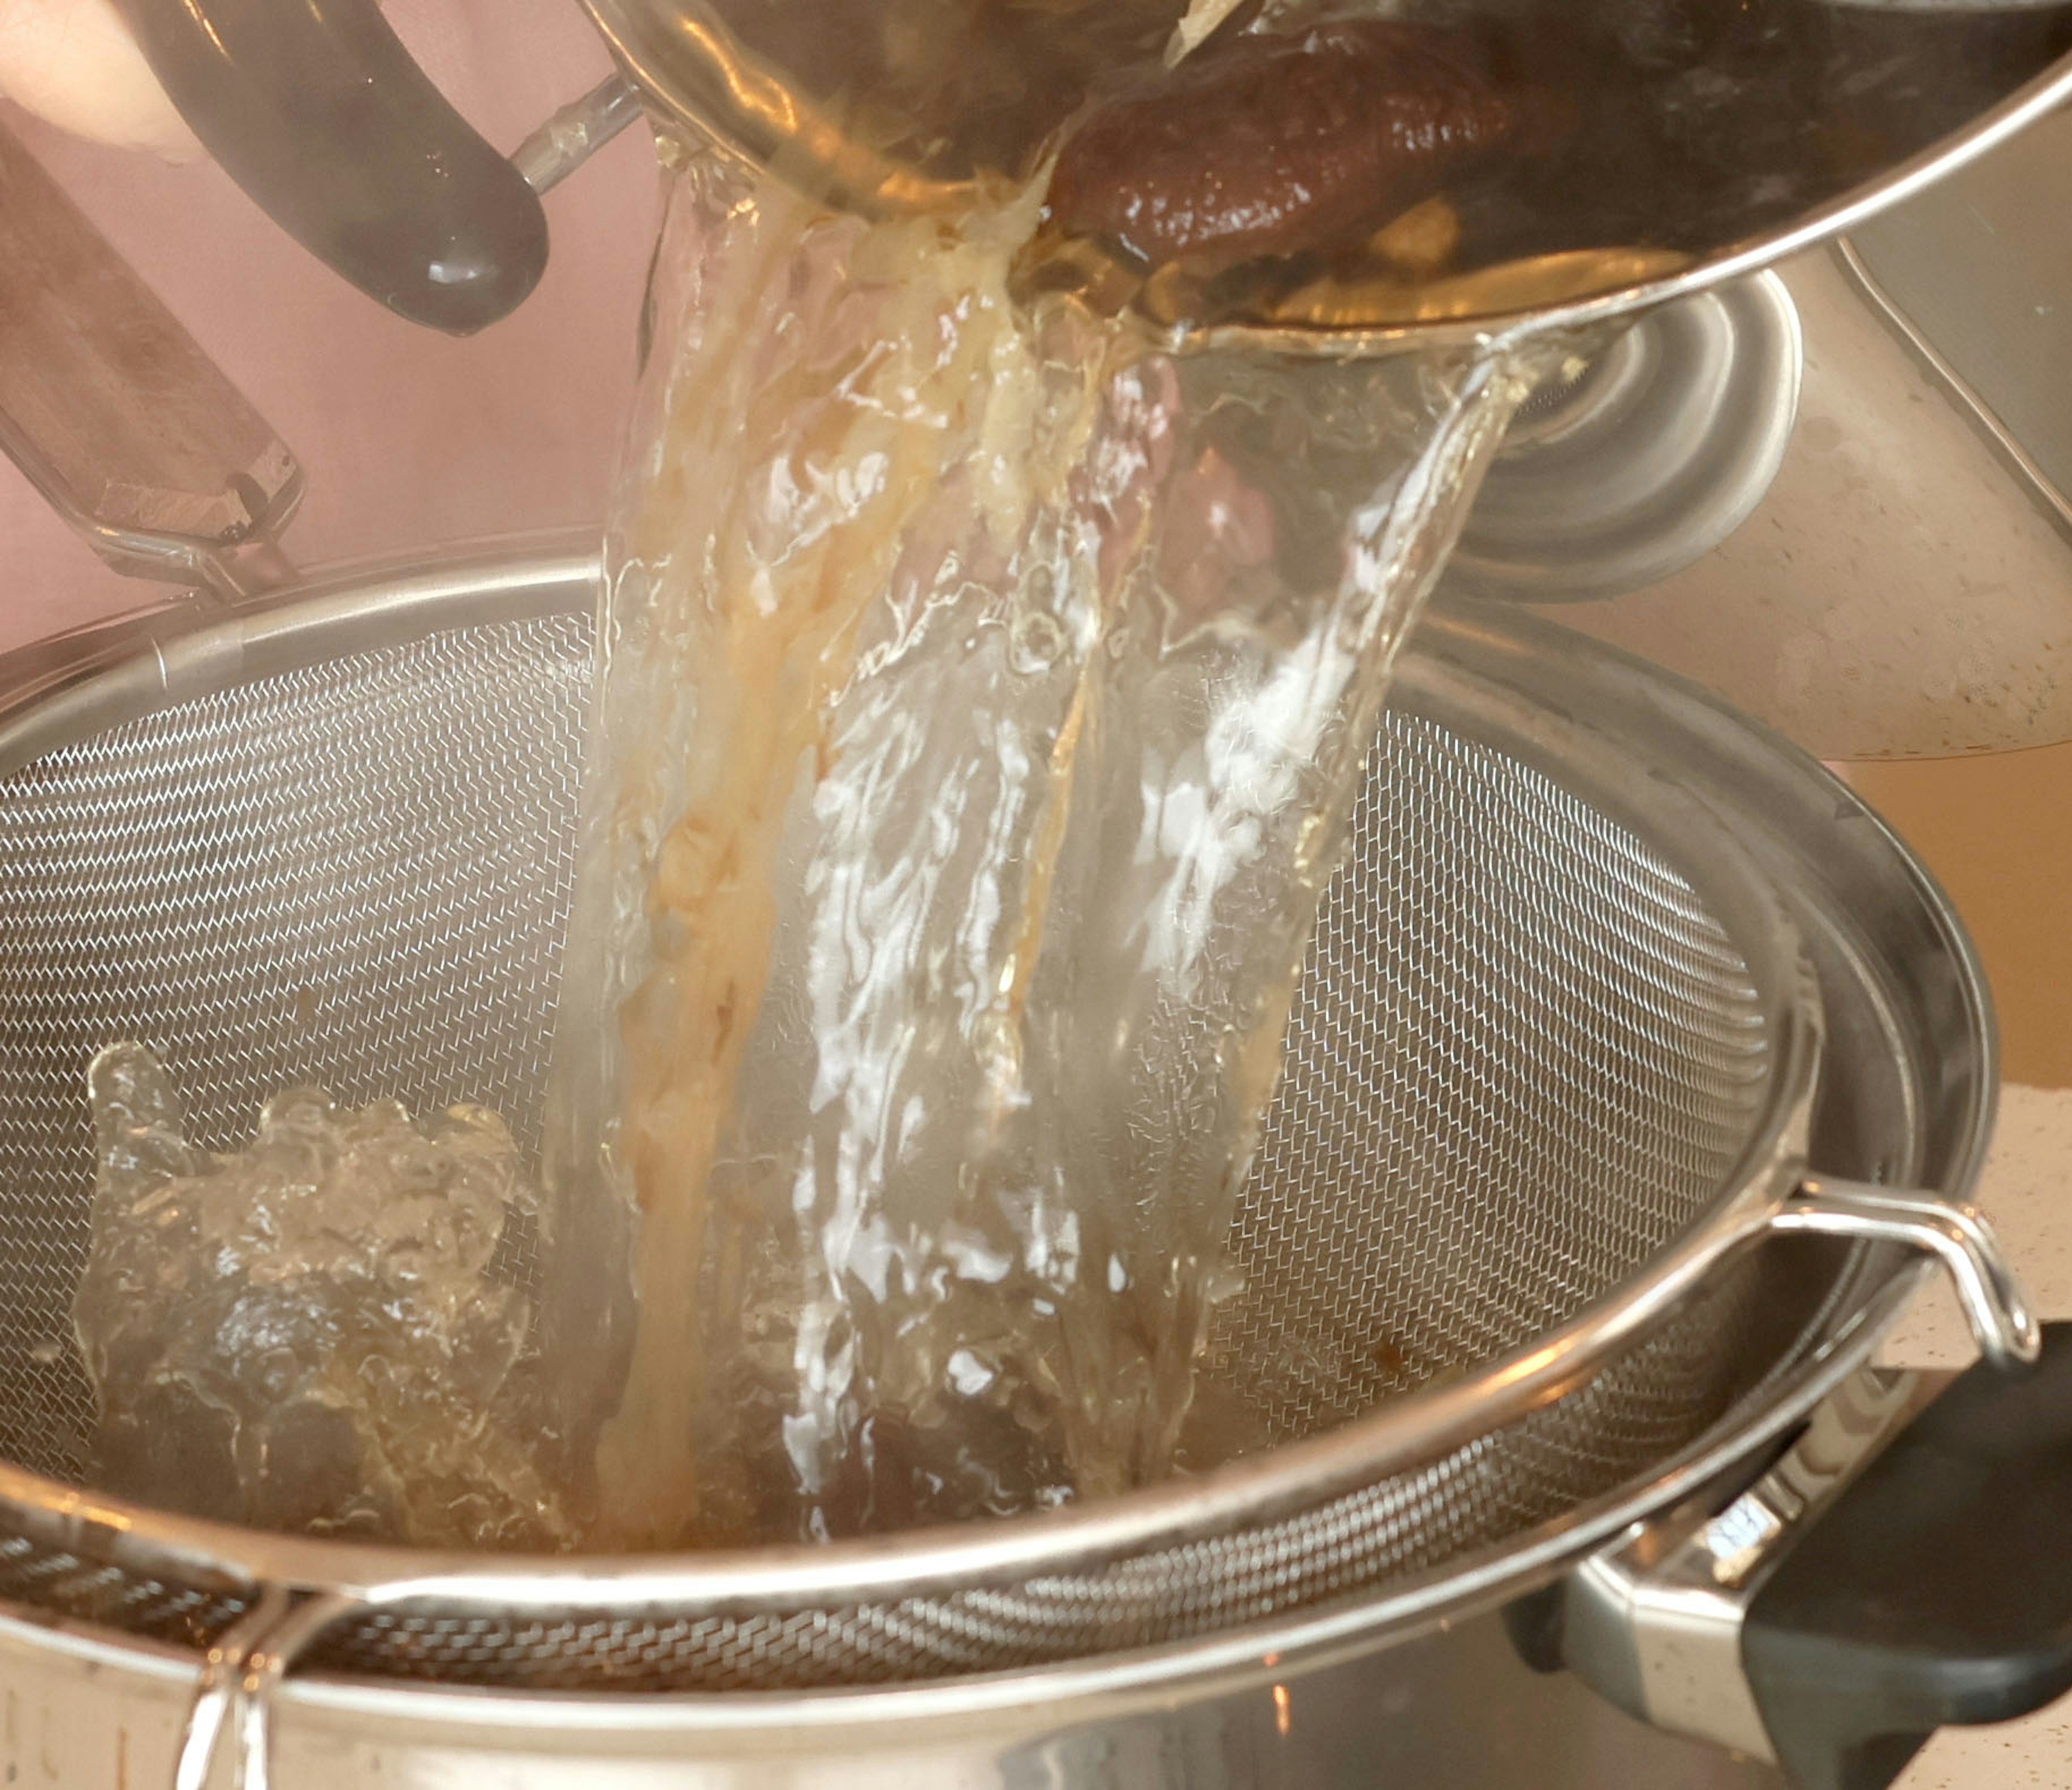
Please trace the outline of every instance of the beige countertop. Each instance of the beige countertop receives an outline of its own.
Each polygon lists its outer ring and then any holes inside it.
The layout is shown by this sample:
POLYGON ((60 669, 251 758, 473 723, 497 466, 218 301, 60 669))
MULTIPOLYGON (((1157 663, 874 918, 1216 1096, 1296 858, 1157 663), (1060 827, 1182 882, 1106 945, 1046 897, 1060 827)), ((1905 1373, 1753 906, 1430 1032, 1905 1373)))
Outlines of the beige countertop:
MULTIPOLYGON (((2041 1315, 2047 1319, 2072 1317, 2072 1089, 2004 1088, 1994 1146, 1977 1201, 1993 1220, 2041 1315)), ((2025 1719, 1995 1727, 1944 1730, 1935 1737, 1897 1782, 1896 1790, 2061 1790, 2072 1786, 2072 1697, 2025 1719)), ((1938 1285, 1918 1302, 1886 1346, 1886 1359, 1908 1366, 1959 1366, 1974 1356, 1963 1322, 1947 1288, 1938 1285)))

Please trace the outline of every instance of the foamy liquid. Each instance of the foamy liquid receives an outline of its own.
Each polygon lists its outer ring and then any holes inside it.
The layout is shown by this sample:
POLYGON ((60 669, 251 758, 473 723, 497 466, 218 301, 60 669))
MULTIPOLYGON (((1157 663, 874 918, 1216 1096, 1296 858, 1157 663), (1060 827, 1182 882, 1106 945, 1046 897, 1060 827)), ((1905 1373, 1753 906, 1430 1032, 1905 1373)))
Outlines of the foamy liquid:
POLYGON ((267 1102, 248 1146, 219 1157, 187 1141, 183 1109, 166 1071, 143 1047, 124 1043, 101 1051, 88 1075, 97 1165, 89 1257, 74 1300, 74 1323, 97 1408, 88 1476, 97 1487, 216 1521, 433 1546, 551 1551, 574 1541, 574 1524, 545 1449, 528 1346, 534 1308, 516 1267, 518 1239, 536 1240, 538 1198, 508 1130, 494 1113, 467 1106, 417 1122, 393 1102, 344 1113, 315 1088, 289 1089, 267 1102))

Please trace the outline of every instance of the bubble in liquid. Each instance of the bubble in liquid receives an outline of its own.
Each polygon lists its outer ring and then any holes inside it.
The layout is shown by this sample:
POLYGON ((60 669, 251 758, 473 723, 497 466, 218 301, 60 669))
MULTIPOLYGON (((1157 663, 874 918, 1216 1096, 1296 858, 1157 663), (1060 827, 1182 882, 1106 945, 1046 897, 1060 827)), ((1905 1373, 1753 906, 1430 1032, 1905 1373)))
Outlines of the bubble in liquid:
POLYGON ((89 1260, 74 1299, 74 1323, 98 1410, 88 1477, 101 1488, 176 1510, 262 1528, 451 1547, 555 1549, 573 1540, 565 1497, 544 1468, 545 1442, 528 1405, 532 1301, 516 1266, 539 1222, 538 1200, 503 1120, 483 1109, 462 1105, 417 1124, 394 1101, 342 1112, 319 1089, 294 1088, 268 1101, 245 1149, 217 1157, 189 1142, 182 1104, 164 1066, 143 1046, 120 1043, 101 1051, 88 1071, 97 1160, 89 1260))

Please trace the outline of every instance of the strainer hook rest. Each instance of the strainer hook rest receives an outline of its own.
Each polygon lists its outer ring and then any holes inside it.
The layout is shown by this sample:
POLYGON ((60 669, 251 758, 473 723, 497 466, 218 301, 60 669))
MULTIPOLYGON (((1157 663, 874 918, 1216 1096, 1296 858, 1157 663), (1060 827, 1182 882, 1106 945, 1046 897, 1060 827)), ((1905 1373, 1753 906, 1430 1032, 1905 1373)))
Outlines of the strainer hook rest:
POLYGON ((1930 1195, 1832 1178, 1808 1176, 1769 1221, 1770 1230, 1898 1245, 1934 1255, 1947 1273, 1980 1352, 1995 1367, 2008 1369, 2034 1364, 2041 1352, 2041 1331, 2037 1318, 1996 1234, 1976 1208, 1930 1195))

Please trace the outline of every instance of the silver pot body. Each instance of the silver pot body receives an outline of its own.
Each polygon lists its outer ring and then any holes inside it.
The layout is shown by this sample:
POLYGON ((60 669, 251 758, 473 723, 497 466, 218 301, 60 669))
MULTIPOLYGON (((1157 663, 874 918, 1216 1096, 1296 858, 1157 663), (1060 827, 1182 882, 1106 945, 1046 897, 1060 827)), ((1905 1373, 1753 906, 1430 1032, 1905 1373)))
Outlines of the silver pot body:
MULTIPOLYGON (((1390 1641, 1347 1662, 1277 1674, 1262 1662, 1236 1687, 1156 1699, 1091 1697, 1053 1702, 1035 1689, 1018 1706, 917 1719, 894 1696, 854 1715, 631 1707, 610 1702, 524 1702, 298 1683, 282 1697, 276 1745, 277 1781, 295 1790, 1321 1790, 1381 1784, 1416 1790, 1601 1790, 1605 1785, 1676 1786, 1678 1790, 1773 1790, 1783 1781, 1771 1766, 1647 1727, 1618 1711, 1577 1677, 1536 1673, 1519 1660, 1500 1614, 1489 1613, 1390 1641)), ((0 1739, 0 1771, 82 1790, 169 1785, 193 1678, 186 1665, 53 1644, 48 1634, 0 1625, 0 1674, 14 1718, 0 1739)))

